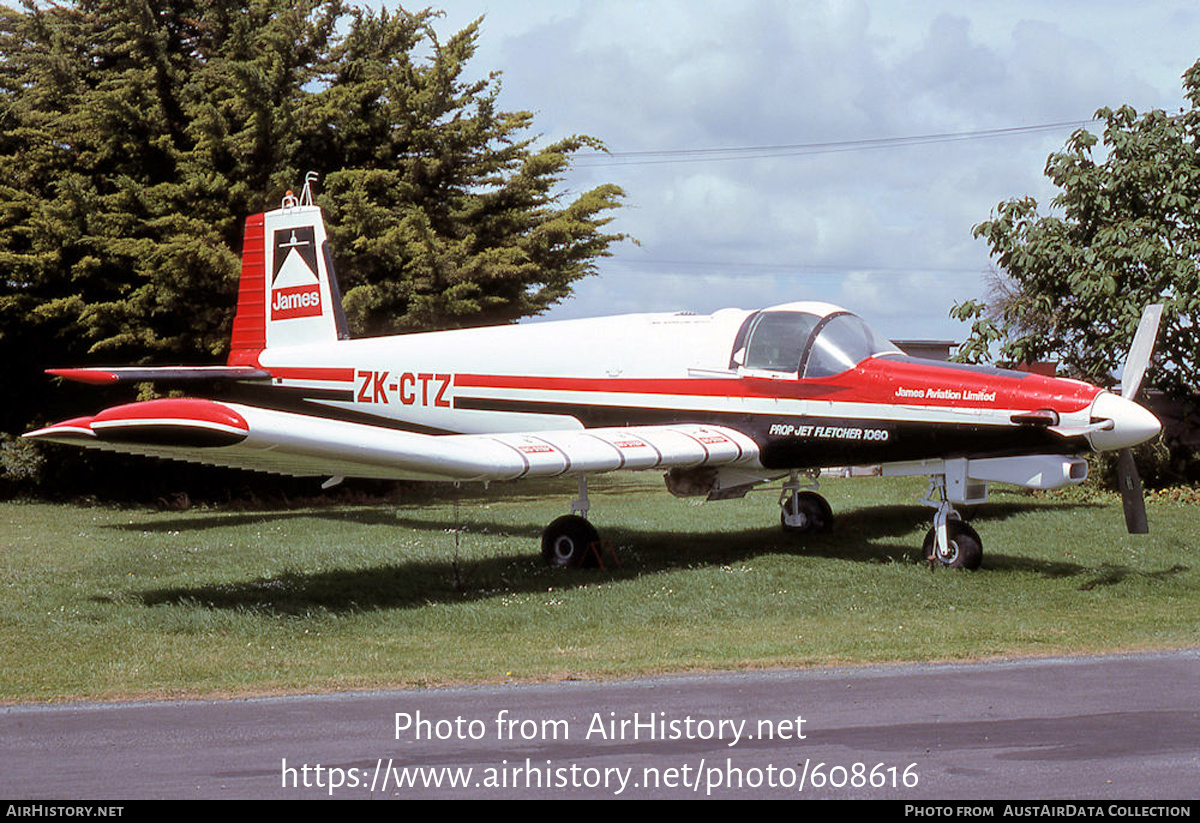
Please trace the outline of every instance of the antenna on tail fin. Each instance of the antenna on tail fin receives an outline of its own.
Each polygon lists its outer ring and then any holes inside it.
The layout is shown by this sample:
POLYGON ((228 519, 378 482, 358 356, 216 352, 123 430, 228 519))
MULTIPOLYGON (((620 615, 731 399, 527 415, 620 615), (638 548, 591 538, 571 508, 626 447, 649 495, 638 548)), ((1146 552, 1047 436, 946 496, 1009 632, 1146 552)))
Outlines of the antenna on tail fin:
POLYGON ((305 182, 299 199, 294 195, 293 191, 289 189, 285 194, 281 201, 281 208, 286 209, 290 209, 301 207, 314 206, 312 191, 312 183, 316 181, 319 177, 318 173, 314 171, 308 171, 305 176, 305 182))
POLYGON ((304 185, 301 193, 299 206, 310 206, 314 205, 313 201, 311 184, 317 180, 319 176, 317 172, 313 171, 306 172, 304 185))

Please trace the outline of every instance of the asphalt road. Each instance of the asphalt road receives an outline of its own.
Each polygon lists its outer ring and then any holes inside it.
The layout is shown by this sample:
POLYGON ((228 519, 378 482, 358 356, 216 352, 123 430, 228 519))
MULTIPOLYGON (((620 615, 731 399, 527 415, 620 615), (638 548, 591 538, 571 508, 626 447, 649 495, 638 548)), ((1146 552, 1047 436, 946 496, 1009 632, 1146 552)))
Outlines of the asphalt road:
POLYGON ((1093 800, 1111 799, 1200 800, 1200 650, 1171 653, 957 665, 888 667, 672 677, 631 682, 522 685, 221 701, 9 707, 0 710, 0 796, 12 799, 511 797, 558 798, 664 797, 1093 800))

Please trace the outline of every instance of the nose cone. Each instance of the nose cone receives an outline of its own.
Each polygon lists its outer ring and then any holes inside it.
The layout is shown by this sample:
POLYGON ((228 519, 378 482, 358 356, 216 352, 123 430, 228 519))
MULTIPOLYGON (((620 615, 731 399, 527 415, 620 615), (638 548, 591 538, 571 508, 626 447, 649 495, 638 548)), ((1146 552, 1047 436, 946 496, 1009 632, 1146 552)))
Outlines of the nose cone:
POLYGON ((1113 422, 1112 427, 1106 430, 1096 431, 1089 435, 1089 440, 1093 448, 1098 451, 1107 451, 1134 446, 1157 436, 1161 429, 1161 424, 1157 417, 1141 405, 1109 392, 1101 392, 1094 401, 1091 410, 1091 416, 1095 419, 1107 419, 1113 422))

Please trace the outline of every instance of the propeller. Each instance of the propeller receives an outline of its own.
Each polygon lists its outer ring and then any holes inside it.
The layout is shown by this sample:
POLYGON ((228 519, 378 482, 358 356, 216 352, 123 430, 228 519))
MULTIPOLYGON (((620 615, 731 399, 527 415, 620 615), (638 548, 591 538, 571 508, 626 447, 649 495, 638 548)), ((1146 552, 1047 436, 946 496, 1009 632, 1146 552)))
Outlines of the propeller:
MULTIPOLYGON (((1146 306, 1126 359, 1122 379, 1122 398, 1132 401, 1138 393, 1152 354, 1163 309, 1162 303, 1146 306)), ((1118 453, 1117 475, 1128 533, 1145 534, 1149 532, 1143 490, 1131 447, 1124 447, 1118 453)))

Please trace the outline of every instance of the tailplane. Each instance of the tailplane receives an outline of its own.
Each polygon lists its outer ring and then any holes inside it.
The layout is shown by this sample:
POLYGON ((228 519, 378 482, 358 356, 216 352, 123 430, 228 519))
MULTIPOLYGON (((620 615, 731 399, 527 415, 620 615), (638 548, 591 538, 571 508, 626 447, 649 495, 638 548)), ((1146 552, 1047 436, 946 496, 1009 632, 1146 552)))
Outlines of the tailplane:
POLYGON ((335 341, 349 336, 321 211, 311 200, 311 172, 300 197, 288 193, 279 209, 248 217, 246 221, 238 302, 234 321, 228 366, 257 366, 259 353, 272 346, 291 346, 335 341))

